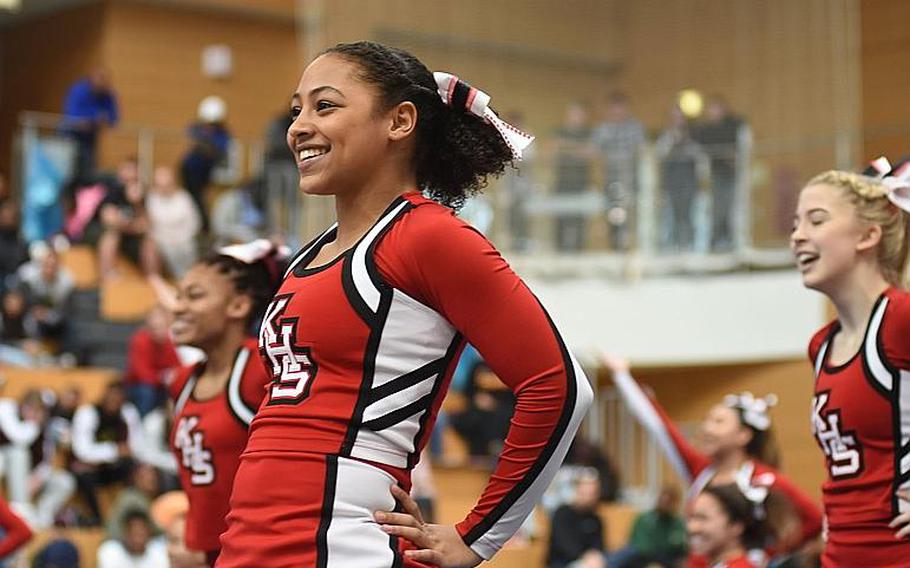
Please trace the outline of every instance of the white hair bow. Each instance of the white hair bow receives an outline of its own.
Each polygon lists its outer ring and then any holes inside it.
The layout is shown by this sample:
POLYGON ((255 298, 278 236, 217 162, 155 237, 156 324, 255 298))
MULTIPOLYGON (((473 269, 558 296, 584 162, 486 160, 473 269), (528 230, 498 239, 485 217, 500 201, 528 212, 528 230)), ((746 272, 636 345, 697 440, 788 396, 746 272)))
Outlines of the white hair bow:
POLYGON ((521 160, 523 150, 532 143, 535 137, 500 119, 493 110, 489 108, 490 96, 481 90, 472 87, 455 76, 444 72, 434 72, 434 78, 437 84, 437 91, 444 103, 455 108, 462 107, 466 111, 484 119, 494 126, 510 149, 514 159, 521 160))
POLYGON ((217 250, 218 254, 236 259, 246 264, 252 264, 260 261, 272 256, 277 260, 283 260, 290 256, 291 252, 287 246, 277 246, 269 240, 262 238, 245 243, 225 246, 217 250))
POLYGON ((900 166, 897 170, 893 170, 891 165, 886 157, 882 156, 874 160, 870 164, 878 173, 877 177, 881 182, 887 191, 886 197, 896 206, 905 211, 910 212, 910 162, 906 162, 900 166))
POLYGON ((725 396, 724 401, 725 406, 741 411, 742 419, 744 423, 760 431, 765 431, 769 429, 771 424, 771 420, 768 413, 769 409, 777 404, 778 400, 777 396, 773 394, 769 394, 761 398, 757 398, 750 392, 744 392, 740 394, 730 394, 725 396))

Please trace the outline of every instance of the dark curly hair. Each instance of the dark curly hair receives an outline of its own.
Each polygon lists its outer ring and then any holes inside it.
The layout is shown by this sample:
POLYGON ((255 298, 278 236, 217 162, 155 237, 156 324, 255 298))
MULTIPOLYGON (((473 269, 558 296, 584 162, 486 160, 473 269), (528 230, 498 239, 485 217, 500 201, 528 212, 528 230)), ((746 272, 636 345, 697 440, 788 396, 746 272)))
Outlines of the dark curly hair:
POLYGON ((327 49, 320 54, 336 54, 360 66, 359 79, 379 90, 379 111, 385 111, 402 102, 409 101, 416 106, 418 113, 416 149, 414 158, 419 189, 438 202, 457 209, 466 199, 484 188, 490 175, 499 176, 512 161, 511 151, 495 128, 483 119, 464 110, 453 108, 445 104, 437 93, 437 86, 433 75, 422 62, 406 51, 377 43, 364 41, 353 43, 343 43, 327 49))
POLYGON ((215 268, 232 282, 237 293, 244 294, 250 297, 252 301, 252 307, 246 324, 252 326, 261 319, 267 306, 277 289, 282 268, 275 260, 270 258, 249 264, 230 256, 214 253, 203 260, 204 264, 215 268))

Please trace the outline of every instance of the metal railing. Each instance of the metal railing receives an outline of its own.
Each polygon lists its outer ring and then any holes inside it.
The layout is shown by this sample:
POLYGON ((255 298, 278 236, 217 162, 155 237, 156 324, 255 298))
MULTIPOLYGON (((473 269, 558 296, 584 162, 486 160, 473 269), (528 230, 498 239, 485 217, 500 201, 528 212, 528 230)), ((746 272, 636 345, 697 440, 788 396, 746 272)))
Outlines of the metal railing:
MULTIPOLYGON (((654 274, 728 271, 789 265, 791 261, 786 245, 795 200, 802 182, 814 173, 836 166, 841 145, 837 139, 753 141, 745 126, 734 144, 697 148, 680 157, 662 146, 660 139, 644 142, 629 159, 619 160, 587 148, 572 170, 565 157, 544 138, 518 168, 491 182, 484 195, 470 201, 460 214, 484 232, 523 270, 555 275, 585 272, 620 278, 635 278, 654 274), (560 180, 584 178, 582 187, 560 187, 560 180), (717 235, 718 227, 725 227, 726 235, 717 235)), ((100 154, 112 160, 135 154, 144 180, 158 163, 175 163, 189 143, 184 130, 125 123, 102 133, 100 154)), ((269 219, 298 240, 307 240, 333 221, 334 213, 331 199, 315 197, 300 198, 293 189, 268 194, 269 219)), ((267 171, 262 140, 234 138, 228 162, 215 173, 215 183, 228 186, 267 171)), ((22 141, 55 136, 62 116, 25 111, 20 116, 14 160, 13 184, 22 187, 22 141)))

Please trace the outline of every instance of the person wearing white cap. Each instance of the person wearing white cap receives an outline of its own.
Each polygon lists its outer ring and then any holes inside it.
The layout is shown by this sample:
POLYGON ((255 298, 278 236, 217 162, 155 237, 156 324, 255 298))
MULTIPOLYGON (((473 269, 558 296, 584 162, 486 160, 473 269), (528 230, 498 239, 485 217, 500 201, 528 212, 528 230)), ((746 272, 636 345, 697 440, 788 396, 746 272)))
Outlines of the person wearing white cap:
POLYGON ((182 159, 180 168, 183 186, 190 194, 197 206, 202 222, 202 230, 207 233, 209 226, 209 218, 204 196, 205 189, 209 185, 214 167, 227 156, 231 139, 231 135, 225 124, 227 113, 227 103, 219 96, 209 96, 200 101, 197 112, 198 121, 190 125, 188 133, 191 143, 190 148, 182 159))

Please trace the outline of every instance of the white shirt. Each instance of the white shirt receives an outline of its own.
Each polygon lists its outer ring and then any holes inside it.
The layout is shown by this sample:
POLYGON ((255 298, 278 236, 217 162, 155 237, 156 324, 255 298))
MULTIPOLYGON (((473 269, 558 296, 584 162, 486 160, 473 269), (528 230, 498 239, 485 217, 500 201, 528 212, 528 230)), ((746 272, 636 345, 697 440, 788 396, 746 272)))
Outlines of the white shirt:
POLYGON ((146 547, 144 554, 140 556, 134 556, 129 554, 121 542, 116 540, 107 540, 100 545, 97 552, 98 568, 170 568, 166 545, 162 538, 151 539, 146 547))
MULTIPOLYGON (((112 463, 116 462, 119 456, 117 443, 111 442, 100 442, 95 439, 100 419, 97 409, 94 405, 83 405, 78 408, 73 418, 72 437, 72 447, 75 457, 81 461, 89 464, 112 463)), ((134 457, 140 461, 161 469, 173 472, 176 468, 175 459, 172 454, 162 455, 151 450, 145 438, 145 433, 139 413, 131 403, 124 403, 120 413, 128 427, 128 445, 134 457)))

